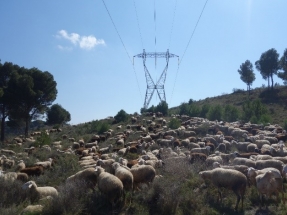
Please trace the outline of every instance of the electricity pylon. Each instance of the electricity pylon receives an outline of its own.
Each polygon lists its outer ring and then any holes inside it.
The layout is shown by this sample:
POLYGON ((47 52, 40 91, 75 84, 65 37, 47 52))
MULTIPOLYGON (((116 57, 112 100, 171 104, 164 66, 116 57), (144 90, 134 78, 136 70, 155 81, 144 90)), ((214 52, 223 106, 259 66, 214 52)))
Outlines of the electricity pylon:
POLYGON ((145 98, 144 105, 144 109, 147 109, 148 107, 155 90, 156 90, 158 95, 161 102, 164 101, 166 102, 166 98, 165 93, 164 86, 166 78, 169 60, 169 58, 176 57, 180 58, 177 55, 169 53, 169 51, 167 48, 167 52, 148 52, 150 53, 145 52, 145 49, 143 49, 143 53, 133 56, 134 57, 143 58, 143 63, 145 74, 147 85, 146 93, 145 98), (166 58, 166 65, 159 79, 155 85, 155 83, 152 78, 146 66, 146 58, 155 58, 155 63, 157 58, 166 58))

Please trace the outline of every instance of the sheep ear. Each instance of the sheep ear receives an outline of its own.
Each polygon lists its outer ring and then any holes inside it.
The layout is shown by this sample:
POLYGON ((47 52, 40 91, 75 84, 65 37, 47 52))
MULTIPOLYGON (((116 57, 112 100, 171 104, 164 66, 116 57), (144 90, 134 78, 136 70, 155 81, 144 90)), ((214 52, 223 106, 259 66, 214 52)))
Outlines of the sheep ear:
POLYGON ((28 188, 31 188, 32 186, 32 184, 29 184, 28 188))

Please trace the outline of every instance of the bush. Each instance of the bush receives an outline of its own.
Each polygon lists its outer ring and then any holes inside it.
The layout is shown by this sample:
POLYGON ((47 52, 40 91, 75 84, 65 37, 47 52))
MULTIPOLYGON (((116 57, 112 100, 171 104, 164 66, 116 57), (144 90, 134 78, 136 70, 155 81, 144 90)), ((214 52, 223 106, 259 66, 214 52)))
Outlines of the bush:
POLYGON ((238 120, 240 114, 238 113, 240 113, 238 109, 234 106, 230 105, 226 105, 224 108, 224 114, 223 118, 225 121, 232 122, 238 120))
POLYGON ((285 120, 284 123, 283 128, 284 126, 284 130, 287 130, 287 120, 285 120))
POLYGON ((110 129, 110 124, 105 121, 101 121, 95 120, 97 121, 92 121, 90 127, 89 132, 91 133, 95 133, 102 134, 110 129))
POLYGON ((128 121, 129 117, 129 116, 124 110, 120 110, 115 117, 114 117, 117 123, 124 122, 128 121))
POLYGON ((214 121, 215 120, 221 121, 222 119, 223 111, 222 106, 218 105, 214 106, 212 106, 209 110, 207 114, 207 118, 210 120, 214 121))
POLYGON ((190 105, 187 103, 181 103, 181 105, 179 107, 179 114, 182 115, 189 115, 190 113, 190 105))
POLYGON ((200 116, 200 117, 205 118, 207 118, 207 113, 209 112, 210 106, 211 105, 205 104, 204 104, 201 109, 200 116))
POLYGON ((172 129, 176 129, 180 127, 181 125, 181 124, 180 120, 176 118, 172 118, 168 124, 168 127, 172 129))
POLYGON ((41 135, 38 137, 37 138, 35 142, 31 144, 31 146, 40 147, 44 145, 50 145, 51 141, 51 139, 49 135, 45 132, 41 132, 41 135))
POLYGON ((156 109, 156 112, 160 112, 164 115, 162 116, 167 116, 168 114, 168 104, 164 101, 161 102, 157 105, 155 109, 156 109))

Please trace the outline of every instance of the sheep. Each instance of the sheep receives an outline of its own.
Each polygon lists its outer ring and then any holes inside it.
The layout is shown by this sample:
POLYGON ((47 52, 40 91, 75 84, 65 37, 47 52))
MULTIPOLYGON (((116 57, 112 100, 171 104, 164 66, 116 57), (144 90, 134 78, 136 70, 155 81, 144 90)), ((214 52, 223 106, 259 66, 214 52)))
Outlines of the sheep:
POLYGON ((211 157, 209 157, 211 156, 207 157, 206 162, 207 166, 209 166, 213 165, 214 162, 218 162, 219 164, 223 164, 223 161, 221 156, 219 155, 211 157))
POLYGON ((4 179, 6 181, 15 181, 17 178, 17 173, 15 172, 8 172, 4 174, 4 171, 0 170, 0 177, 4 179))
POLYGON ((165 147, 163 146, 167 147, 172 146, 174 141, 175 141, 175 139, 173 136, 172 139, 168 140, 170 139, 159 139, 157 140, 157 144, 162 147, 165 147))
POLYGON ((87 143, 85 144, 85 148, 89 148, 96 147, 98 146, 98 142, 97 141, 95 142, 87 143))
POLYGON ((247 177, 248 173, 248 169, 249 167, 245 165, 238 165, 228 166, 224 166, 217 162, 215 162, 212 164, 213 168, 218 168, 229 169, 233 169, 238 171, 242 173, 247 177))
POLYGON ((37 162, 33 165, 37 166, 41 166, 45 169, 50 169, 52 165, 53 160, 54 159, 50 158, 47 160, 49 161, 37 162))
POLYGON ((260 140, 256 140, 255 143, 260 150, 264 144, 271 145, 269 141, 268 140, 258 139, 260 140))
POLYGON ((126 147, 128 148, 123 148, 119 150, 117 154, 120 156, 126 156, 130 149, 130 146, 126 147))
POLYGON ((117 177, 107 172, 102 168, 100 167, 96 167, 95 171, 97 175, 97 179, 98 187, 101 193, 103 193, 108 199, 112 205, 113 208, 122 196, 123 194, 123 186, 124 188, 122 181, 117 177))
POLYGON ((19 173, 18 171, 17 176, 17 178, 16 179, 23 182, 27 182, 29 177, 28 176, 26 173, 19 173))
POLYGON ((43 206, 41 205, 28 205, 27 207, 22 210, 20 215, 24 215, 35 214, 41 214, 42 210, 43 210, 43 206))
POLYGON ((243 210, 243 202, 247 183, 247 179, 245 175, 237 170, 218 168, 215 169, 200 172, 199 174, 204 181, 209 181, 210 179, 212 183, 217 187, 218 187, 219 198, 222 203, 222 197, 221 193, 220 188, 223 187, 233 190, 233 191, 237 197, 237 202, 235 208, 236 211, 241 198, 241 207, 243 210))
POLYGON ((33 167, 27 167, 23 169, 20 170, 21 173, 25 173, 29 176, 39 176, 44 173, 44 168, 41 166, 35 166, 33 167))
POLYGON ((148 187, 152 181, 153 183, 153 180, 156 174, 156 171, 152 166, 148 165, 141 165, 139 166, 130 170, 132 174, 134 179, 134 183, 133 187, 135 190, 135 188, 139 189, 138 186, 139 183, 143 183, 147 184, 148 187))
POLYGON ((1 152, 9 155, 16 155, 16 154, 13 150, 1 149, 1 152))
POLYGON ((99 153, 102 154, 109 153, 113 146, 111 143, 108 147, 102 148, 99 149, 99 153))
POLYGON ((133 189, 133 176, 131 172, 124 167, 121 166, 120 163, 115 162, 115 163, 112 164, 112 168, 114 169, 115 175, 117 177, 121 180, 123 184, 124 190, 129 191, 133 189))
POLYGON ((132 166, 137 165, 138 164, 138 160, 136 159, 134 160, 129 160, 127 163, 127 167, 132 168, 132 166))
POLYGON ((233 140, 231 143, 232 144, 236 147, 238 151, 243 152, 247 152, 247 146, 251 143, 249 142, 238 142, 233 140))
POLYGON ((127 166, 128 160, 121 157, 120 157, 118 161, 121 165, 126 166, 127 166))
POLYGON ((155 168, 158 168, 163 167, 164 163, 162 160, 146 160, 145 162, 144 160, 144 165, 149 165, 155 168))
POLYGON ((190 151, 192 149, 195 148, 200 148, 200 145, 198 143, 190 142, 187 147, 190 151))
POLYGON ((259 154, 254 152, 255 153, 239 153, 235 151, 234 154, 237 156, 235 157, 248 158, 248 160, 251 156, 255 156, 259 154))
POLYGON ((274 158, 270 155, 263 155, 257 154, 259 155, 251 155, 250 158, 251 159, 255 161, 260 160, 269 160, 274 158))
POLYGON ((217 151, 224 153, 226 152, 226 145, 223 143, 219 143, 219 144, 215 150, 219 150, 217 151))
POLYGON ((66 179, 66 183, 77 183, 84 182, 83 185, 86 189, 90 188, 91 189, 94 191, 95 191, 94 187, 96 186, 97 182, 97 175, 95 172, 95 168, 91 167, 86 169, 85 169, 76 173, 77 174, 72 175, 66 179))
MULTIPOLYGON (((283 189, 283 181, 278 179, 274 177, 273 173, 270 171, 268 171, 263 174, 256 176, 256 186, 258 191, 260 195, 261 205, 260 203, 260 208, 263 201, 263 194, 266 194, 269 198, 274 192, 277 198, 277 205, 279 201, 279 192, 283 193, 282 194, 283 203, 285 204, 285 201, 283 189)), ((267 204, 266 207, 267 209, 267 204)))
POLYGON ((209 155, 210 150, 210 146, 207 146, 203 148, 194 148, 189 151, 192 153, 203 153, 207 155, 209 155))
POLYGON ((49 196, 56 197, 58 196, 58 191, 53 187, 48 186, 44 187, 37 187, 36 183, 33 181, 29 181, 22 185, 22 189, 26 190, 29 189, 29 195, 31 203, 33 203, 37 201, 41 198, 49 196))
POLYGON ((4 169, 10 169, 15 165, 15 161, 13 159, 5 158, 2 160, 2 165, 4 169))
POLYGON ((256 164, 255 161, 253 161, 249 159, 245 158, 242 158, 238 157, 240 158, 235 158, 232 163, 234 164, 232 165, 246 165, 246 166, 255 168, 256 164))
POLYGON ((114 172, 112 166, 112 165, 115 161, 114 159, 110 159, 104 160, 100 159, 97 161, 97 165, 103 167, 101 168, 105 169, 105 172, 112 173, 114 172))
POLYGON ((199 162, 204 163, 206 161, 207 157, 207 155, 202 153, 190 153, 190 155, 188 155, 188 160, 189 160, 191 164, 195 162, 199 162))
POLYGON ((248 170, 248 175, 247 173, 248 178, 252 185, 256 186, 256 176, 261 175, 259 174, 264 174, 266 172, 271 171, 275 179, 276 178, 282 179, 281 174, 279 170, 271 167, 262 169, 263 170, 258 170, 251 167, 249 167, 248 170))
POLYGON ((282 161, 276 160, 258 160, 260 161, 256 161, 256 165, 255 168, 260 170, 265 168, 272 167, 277 169, 282 173, 284 163, 282 161))

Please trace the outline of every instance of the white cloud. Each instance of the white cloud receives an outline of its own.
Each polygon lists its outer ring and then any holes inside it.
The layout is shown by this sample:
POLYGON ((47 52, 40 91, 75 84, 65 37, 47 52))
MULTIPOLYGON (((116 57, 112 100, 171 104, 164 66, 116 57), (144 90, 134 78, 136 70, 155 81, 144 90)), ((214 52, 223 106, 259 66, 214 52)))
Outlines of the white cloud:
POLYGON ((101 40, 96 39, 95 37, 90 35, 91 36, 85 36, 81 37, 79 44, 81 48, 85 49, 89 49, 88 50, 93 48, 94 46, 99 45, 105 45, 105 44, 104 40, 100 39, 101 40))
MULTIPOLYGON (((105 45, 105 41, 102 39, 98 39, 92 35, 88 36, 80 36, 79 34, 75 33, 70 33, 70 34, 65 30, 59 30, 57 36, 58 38, 62 38, 67 40, 74 44, 75 45, 79 45, 80 48, 84 49, 89 50, 93 48, 97 45, 105 45)), ((65 47, 59 45, 58 48, 63 50, 65 47)))

